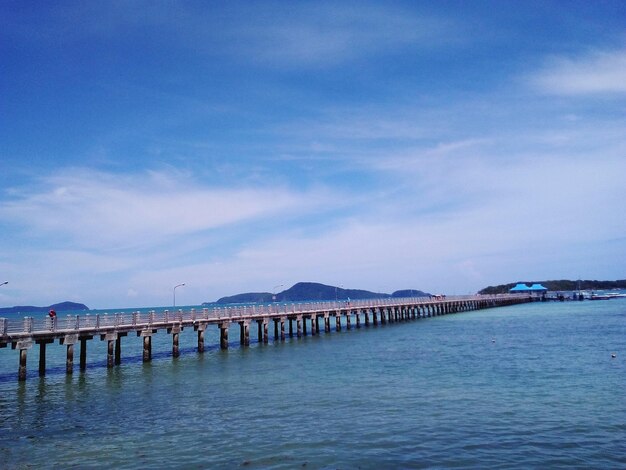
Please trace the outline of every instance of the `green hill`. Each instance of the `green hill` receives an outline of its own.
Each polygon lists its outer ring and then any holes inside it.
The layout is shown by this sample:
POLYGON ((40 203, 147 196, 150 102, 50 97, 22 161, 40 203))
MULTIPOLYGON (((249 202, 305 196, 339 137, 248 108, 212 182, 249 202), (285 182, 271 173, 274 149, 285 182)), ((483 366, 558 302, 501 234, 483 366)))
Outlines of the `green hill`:
POLYGON ((397 291, 392 294, 371 292, 371 291, 356 289, 346 289, 339 287, 310 282, 299 282, 290 288, 281 292, 276 294, 274 299, 273 294, 268 292, 246 293, 239 294, 218 299, 216 303, 220 304, 241 303, 266 303, 274 301, 283 302, 327 301, 332 300, 363 299, 418 296, 426 296, 431 295, 419 290, 411 289, 397 291))
POLYGON ((34 313, 47 312, 52 309, 58 312, 81 311, 90 310, 87 306, 81 303, 69 302, 67 301, 43 307, 31 306, 19 306, 0 308, 0 314, 9 313, 34 313))

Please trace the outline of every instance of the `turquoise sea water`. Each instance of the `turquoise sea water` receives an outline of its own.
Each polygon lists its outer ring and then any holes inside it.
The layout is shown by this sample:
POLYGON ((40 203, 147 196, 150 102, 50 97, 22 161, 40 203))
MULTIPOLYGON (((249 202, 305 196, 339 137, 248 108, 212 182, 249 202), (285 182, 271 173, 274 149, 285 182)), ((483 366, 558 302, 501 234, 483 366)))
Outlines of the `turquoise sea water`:
POLYGON ((196 333, 188 329, 181 333, 181 357, 171 358, 171 337, 162 331, 153 338, 153 362, 145 364, 141 362, 141 338, 123 338, 121 366, 106 369, 106 343, 96 340, 88 342, 88 370, 80 373, 76 353, 74 375, 64 375, 65 347, 48 345, 48 373, 44 379, 37 376, 38 347, 29 350, 27 382, 17 383, 18 352, 0 348, 0 468, 58 467, 171 468, 516 468, 626 468, 626 298, 603 301, 536 303, 411 321, 366 328, 346 330, 280 342, 238 347, 238 329, 232 328, 230 350, 218 350, 217 329, 206 336, 207 351, 201 356, 195 350, 196 333))

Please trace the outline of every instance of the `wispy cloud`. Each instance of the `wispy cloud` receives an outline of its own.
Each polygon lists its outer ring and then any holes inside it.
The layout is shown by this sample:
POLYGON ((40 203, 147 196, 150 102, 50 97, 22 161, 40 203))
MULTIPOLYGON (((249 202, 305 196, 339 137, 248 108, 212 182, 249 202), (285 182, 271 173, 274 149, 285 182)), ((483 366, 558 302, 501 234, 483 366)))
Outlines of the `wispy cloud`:
POLYGON ((531 83, 541 91, 547 93, 561 95, 587 95, 610 94, 626 94, 626 49, 608 51, 597 51, 573 58, 569 57, 559 57, 551 59, 544 68, 535 73, 530 79, 531 83))
POLYGON ((85 170, 72 170, 41 178, 35 190, 31 188, 14 190, 12 199, 0 205, 0 219, 7 223, 18 223, 30 232, 56 239, 62 237, 81 247, 102 248, 124 248, 152 246, 177 236, 187 235, 280 214, 285 217, 292 213, 305 213, 327 203, 330 197, 322 191, 317 192, 295 191, 282 187, 223 187, 203 184, 186 175, 157 172, 122 176, 85 170))
POLYGON ((238 51, 254 61, 288 67, 315 67, 335 65, 344 61, 378 54, 383 51, 388 51, 408 46, 417 49, 437 47, 452 42, 457 37, 449 22, 393 7, 366 3, 348 4, 319 2, 308 7, 293 9, 287 8, 266 22, 258 21, 259 15, 244 27, 233 32, 238 51))
POLYGON ((115 3, 104 6, 96 4, 75 4, 47 7, 45 11, 48 21, 42 21, 34 27, 25 20, 18 26, 7 24, 10 33, 30 39, 45 39, 54 37, 68 45, 83 40, 110 40, 133 31, 160 33, 185 50, 217 57, 239 60, 260 65, 283 68, 324 68, 345 62, 386 52, 398 53, 399 48, 410 46, 414 50, 437 48, 459 41, 462 36, 461 27, 451 19, 418 12, 395 4, 381 5, 375 2, 320 2, 289 5, 271 2, 230 2, 218 8, 208 4, 155 4, 151 2, 115 3))

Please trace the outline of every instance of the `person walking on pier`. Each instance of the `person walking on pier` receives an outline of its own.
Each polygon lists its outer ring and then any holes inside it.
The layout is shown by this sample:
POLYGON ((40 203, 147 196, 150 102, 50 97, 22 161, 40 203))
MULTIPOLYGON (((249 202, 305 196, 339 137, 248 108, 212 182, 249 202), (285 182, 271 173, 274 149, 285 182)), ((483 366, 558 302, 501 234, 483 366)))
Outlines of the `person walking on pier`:
POLYGON ((55 310, 51 309, 48 314, 50 318, 50 329, 53 330, 55 329, 56 323, 56 314, 55 310))

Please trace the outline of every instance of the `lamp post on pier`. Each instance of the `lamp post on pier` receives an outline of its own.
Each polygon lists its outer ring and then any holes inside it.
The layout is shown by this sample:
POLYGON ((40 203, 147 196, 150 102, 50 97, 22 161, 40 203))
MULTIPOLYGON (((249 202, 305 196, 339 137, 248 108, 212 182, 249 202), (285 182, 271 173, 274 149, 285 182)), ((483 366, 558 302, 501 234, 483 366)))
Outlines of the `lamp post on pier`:
POLYGON ((174 285, 173 292, 173 306, 175 309, 176 305, 176 288, 183 286, 185 286, 185 283, 182 283, 175 286, 174 285))
POLYGON ((272 300, 275 301, 276 301, 276 293, 277 289, 282 287, 285 285, 276 285, 278 286, 274 286, 273 291, 272 300))
POLYGON ((0 286, 8 284, 8 281, 3 281, 5 282, 0 283, 0 286))
POLYGON ((342 288, 343 291, 344 286, 342 285, 340 286, 335 286, 336 302, 338 301, 338 288, 342 288))

